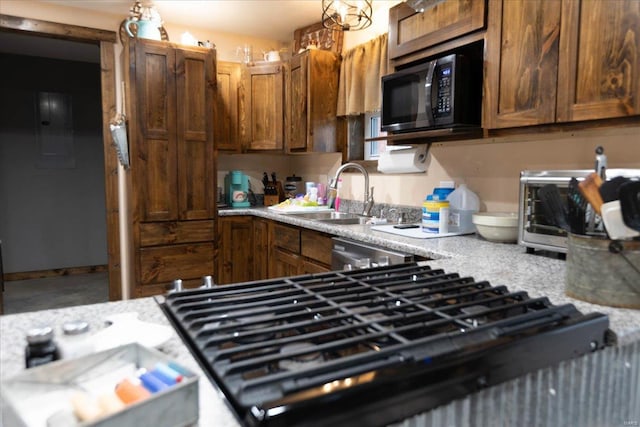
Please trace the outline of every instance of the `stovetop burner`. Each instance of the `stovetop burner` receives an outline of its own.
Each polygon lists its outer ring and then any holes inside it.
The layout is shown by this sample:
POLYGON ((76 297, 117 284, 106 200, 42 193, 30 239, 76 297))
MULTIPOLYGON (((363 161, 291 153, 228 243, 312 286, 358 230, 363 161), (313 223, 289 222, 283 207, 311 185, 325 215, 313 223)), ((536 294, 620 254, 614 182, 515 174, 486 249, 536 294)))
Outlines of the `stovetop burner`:
POLYGON ((597 313, 583 315, 572 305, 553 306, 547 298, 531 298, 524 292, 512 292, 503 286, 493 287, 488 283, 414 263, 353 271, 333 272, 183 291, 158 298, 161 307, 205 372, 223 393, 240 421, 247 425, 383 425, 429 409, 476 390, 603 347, 608 325, 608 317, 597 313))

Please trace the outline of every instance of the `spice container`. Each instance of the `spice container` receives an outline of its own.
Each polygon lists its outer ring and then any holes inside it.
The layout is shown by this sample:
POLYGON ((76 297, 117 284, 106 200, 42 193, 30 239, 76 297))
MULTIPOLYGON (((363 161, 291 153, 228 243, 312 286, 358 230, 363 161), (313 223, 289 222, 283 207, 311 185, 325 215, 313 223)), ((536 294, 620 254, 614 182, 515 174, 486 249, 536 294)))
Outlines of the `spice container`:
POLYGON ((58 343, 61 358, 65 359, 74 358, 88 354, 93 351, 93 345, 89 335, 89 325, 86 321, 78 320, 63 323, 62 330, 63 334, 58 343))
POLYGON ((58 348, 53 338, 53 329, 48 326, 43 326, 30 329, 27 333, 26 338, 28 344, 25 349, 25 364, 26 368, 30 368, 46 364, 59 359, 60 355, 58 348))

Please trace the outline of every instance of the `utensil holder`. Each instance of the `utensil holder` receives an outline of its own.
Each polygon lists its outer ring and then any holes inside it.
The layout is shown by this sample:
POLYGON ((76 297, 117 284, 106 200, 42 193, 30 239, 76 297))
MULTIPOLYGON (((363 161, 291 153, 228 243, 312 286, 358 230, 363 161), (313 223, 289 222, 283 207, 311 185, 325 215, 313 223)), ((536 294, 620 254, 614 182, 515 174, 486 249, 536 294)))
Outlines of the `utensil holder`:
POLYGON ((568 249, 566 261, 565 293, 571 297, 592 303, 615 307, 640 309, 640 253, 640 241, 634 240, 624 240, 614 241, 603 237, 579 235, 570 233, 568 239, 568 249))

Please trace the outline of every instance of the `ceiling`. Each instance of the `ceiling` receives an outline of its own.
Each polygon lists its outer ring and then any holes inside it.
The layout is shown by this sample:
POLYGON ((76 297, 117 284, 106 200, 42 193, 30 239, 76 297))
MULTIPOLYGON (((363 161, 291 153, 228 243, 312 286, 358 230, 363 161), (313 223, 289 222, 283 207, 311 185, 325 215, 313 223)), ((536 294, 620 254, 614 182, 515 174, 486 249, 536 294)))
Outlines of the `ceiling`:
MULTIPOLYGON (((280 41, 284 43, 292 42, 294 30, 321 22, 322 0, 154 0, 154 4, 164 22, 176 25, 205 29, 212 32, 220 32, 280 41)), ((94 45, 6 32, 0 31, 0 52, 91 62, 99 62, 99 50, 94 45)), ((39 0, 44 3, 49 3, 66 7, 89 10, 104 14, 109 14, 124 18, 128 16, 130 7, 134 4, 134 0, 39 0)), ((378 9, 387 9, 398 1, 389 1, 376 0, 373 3, 374 15, 378 9)))
MULTIPOLYGON (((186 0, 155 0, 153 3, 165 23, 176 24, 206 29, 213 31, 250 36, 288 42, 293 38, 293 33, 296 29, 321 22, 322 0, 202 0, 198 1, 186 0)), ((128 16, 130 7, 134 4, 134 0, 95 0, 89 1, 67 0, 42 0, 42 1, 68 7, 93 10, 103 13, 117 14, 124 17, 128 16)))

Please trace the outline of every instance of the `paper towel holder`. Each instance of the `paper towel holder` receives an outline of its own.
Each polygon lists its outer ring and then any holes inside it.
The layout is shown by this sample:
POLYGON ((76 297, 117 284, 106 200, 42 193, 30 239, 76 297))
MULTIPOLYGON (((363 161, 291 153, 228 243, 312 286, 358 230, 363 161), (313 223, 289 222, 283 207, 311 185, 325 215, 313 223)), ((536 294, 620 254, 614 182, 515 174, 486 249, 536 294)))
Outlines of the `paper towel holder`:
POLYGON ((427 166, 427 161, 431 143, 424 144, 401 146, 381 154, 378 160, 378 171, 382 173, 422 173, 426 172, 427 166))

